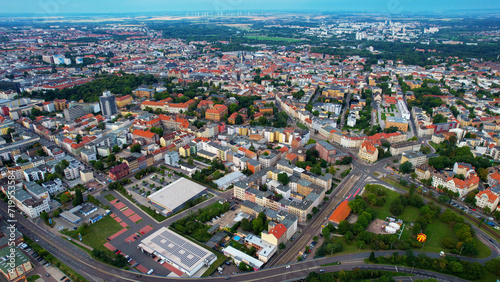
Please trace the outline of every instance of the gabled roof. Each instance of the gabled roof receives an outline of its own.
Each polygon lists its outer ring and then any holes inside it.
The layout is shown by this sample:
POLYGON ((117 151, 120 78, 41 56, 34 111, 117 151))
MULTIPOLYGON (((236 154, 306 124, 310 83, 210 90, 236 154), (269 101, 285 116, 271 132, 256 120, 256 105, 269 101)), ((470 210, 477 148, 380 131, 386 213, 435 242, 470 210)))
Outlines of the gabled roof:
POLYGON ((273 235, 276 239, 279 239, 286 233, 287 229, 285 225, 281 223, 277 225, 269 231, 269 234, 273 235))

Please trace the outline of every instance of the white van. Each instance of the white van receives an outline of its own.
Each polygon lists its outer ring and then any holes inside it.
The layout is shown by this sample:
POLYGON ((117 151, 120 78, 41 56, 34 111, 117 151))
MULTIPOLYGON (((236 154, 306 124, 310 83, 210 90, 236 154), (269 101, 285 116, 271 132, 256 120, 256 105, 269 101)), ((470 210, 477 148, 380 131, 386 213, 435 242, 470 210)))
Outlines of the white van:
POLYGON ((150 269, 147 273, 148 275, 152 274, 154 270, 152 269, 150 269))

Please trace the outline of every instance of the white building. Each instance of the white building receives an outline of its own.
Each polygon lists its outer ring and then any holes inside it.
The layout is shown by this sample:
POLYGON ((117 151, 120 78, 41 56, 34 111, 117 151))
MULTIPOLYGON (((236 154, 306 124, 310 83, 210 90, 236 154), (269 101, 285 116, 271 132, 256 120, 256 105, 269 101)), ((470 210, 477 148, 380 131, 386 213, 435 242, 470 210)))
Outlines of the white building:
POLYGON ((180 166, 179 165, 179 155, 177 151, 166 152, 164 159, 165 160, 165 164, 176 167, 180 166))
POLYGON ((354 112, 350 112, 348 116, 347 123, 348 126, 353 127, 356 125, 356 114, 354 112))
POLYGON ((402 117, 406 119, 406 120, 410 120, 410 115, 411 115, 407 107, 405 102, 402 99, 397 101, 397 107, 401 116, 402 117))
POLYGON ((64 169, 64 174, 66 179, 71 180, 75 179, 80 177, 80 170, 86 169, 85 168, 81 163, 77 162, 71 162, 69 166, 68 167, 64 169))
POLYGON ((210 265, 217 260, 217 256, 213 253, 204 248, 203 248, 165 227, 163 227, 142 240, 138 247, 143 253, 152 254, 157 256, 173 267, 180 271, 180 274, 184 273, 191 277, 204 267, 210 265))
POLYGON ((63 190, 64 189, 61 179, 57 178, 49 182, 48 180, 47 182, 40 184, 46 189, 47 189, 50 194, 54 194, 59 192, 63 190))

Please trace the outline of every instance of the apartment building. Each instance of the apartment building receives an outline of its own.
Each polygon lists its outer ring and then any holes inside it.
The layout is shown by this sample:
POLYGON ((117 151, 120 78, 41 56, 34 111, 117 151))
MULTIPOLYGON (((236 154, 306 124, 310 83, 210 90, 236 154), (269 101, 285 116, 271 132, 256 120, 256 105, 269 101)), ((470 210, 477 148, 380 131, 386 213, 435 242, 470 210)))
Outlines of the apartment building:
POLYGON ((214 108, 207 109, 205 113, 205 118, 209 120, 216 121, 218 122, 219 121, 223 119, 224 115, 228 113, 228 109, 227 106, 221 104, 217 104, 212 107, 214 108))
POLYGON ((420 142, 416 141, 408 141, 400 143, 392 144, 391 143, 390 152, 393 156, 401 155, 404 152, 412 151, 416 152, 420 150, 421 144, 420 142))
POLYGON ((487 207, 489 208, 491 212, 495 211, 496 210, 499 203, 500 197, 489 189, 488 189, 481 191, 475 195, 476 203, 477 206, 483 209, 487 207))
POLYGON ((362 159, 368 162, 373 163, 377 161, 379 152, 378 149, 372 142, 368 141, 364 141, 361 145, 359 150, 358 152, 358 156, 362 159))

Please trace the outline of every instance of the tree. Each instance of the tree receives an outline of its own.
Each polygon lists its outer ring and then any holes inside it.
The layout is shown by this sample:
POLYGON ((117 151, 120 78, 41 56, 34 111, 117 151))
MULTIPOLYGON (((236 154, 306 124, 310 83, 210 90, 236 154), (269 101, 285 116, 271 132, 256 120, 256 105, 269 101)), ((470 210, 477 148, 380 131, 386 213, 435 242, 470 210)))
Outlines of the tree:
POLYGON ((431 148, 430 148, 426 146, 422 146, 420 150, 422 153, 427 154, 431 153, 431 148))
POLYGON ((330 238, 331 231, 328 226, 325 226, 322 230, 322 234, 325 239, 325 240, 329 240, 330 238))
POLYGON ((189 165, 193 165, 194 163, 193 156, 190 156, 187 161, 189 165))
POLYGON ((136 152, 140 153, 141 151, 141 145, 138 143, 134 144, 130 147, 130 152, 136 152))
POLYGON ((107 164, 109 165, 113 164, 116 160, 116 156, 114 154, 110 154, 109 156, 108 154, 107 160, 107 164))
POLYGON ((396 198, 392 203, 389 210, 392 214, 397 216, 402 214, 404 210, 404 207, 400 198, 396 198))
POLYGON ((60 201, 61 203, 65 203, 71 200, 72 199, 72 195, 68 192, 64 193, 60 196, 60 201))
POLYGON ((112 148, 112 150, 114 153, 118 153, 120 151, 120 147, 118 145, 114 145, 112 148))
POLYGON ((282 243, 279 244, 279 249, 285 249, 286 247, 286 245, 282 243))
POLYGON ((48 220, 49 218, 49 216, 47 212, 45 211, 44 211, 40 214, 40 218, 44 220, 48 220))
POLYGON ((416 172, 412 172, 410 176, 413 180, 416 179, 417 175, 416 172))
POLYGON ((485 263, 486 269, 495 274, 498 276, 500 276, 500 258, 495 258, 485 263))
POLYGON ((79 134, 77 134, 75 138, 76 143, 79 144, 82 140, 82 136, 79 134))
POLYGON ((237 104, 233 103, 231 104, 230 104, 228 109, 230 114, 231 114, 238 111, 239 107, 237 104))
POLYGON ((369 261, 372 262, 377 262, 377 258, 375 257, 375 253, 372 251, 369 256, 369 261))
POLYGON ((278 175, 278 181, 282 183, 282 184, 286 186, 289 182, 290 181, 287 173, 281 173, 279 174, 278 175))
POLYGON ((93 167, 97 170, 103 170, 104 168, 104 166, 101 160, 97 161, 96 161, 93 166, 95 166, 93 167))
POLYGON ((244 121, 242 116, 239 114, 238 113, 235 119, 235 123, 236 125, 240 125, 243 124, 244 121))
POLYGON ((399 166, 399 169, 401 172, 406 174, 407 173, 411 173, 412 171, 412 164, 408 161, 407 161, 403 163, 399 166))
POLYGON ((73 206, 77 206, 83 203, 83 197, 81 189, 76 189, 75 194, 75 198, 73 200, 73 206))
POLYGON ((344 234, 348 232, 350 229, 350 223, 346 220, 344 220, 340 222, 338 226, 338 231, 340 234, 344 234))
POLYGON ((433 124, 442 123, 447 122, 449 120, 441 114, 436 114, 433 118, 433 124))
POLYGON ((483 210, 484 213, 487 214, 491 213, 491 209, 488 207, 484 207, 483 210))

